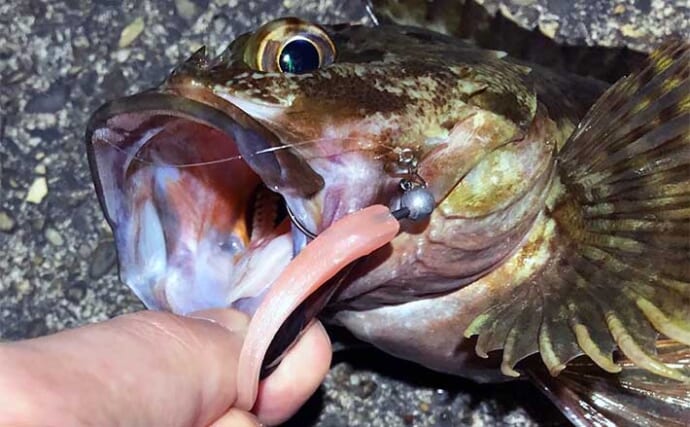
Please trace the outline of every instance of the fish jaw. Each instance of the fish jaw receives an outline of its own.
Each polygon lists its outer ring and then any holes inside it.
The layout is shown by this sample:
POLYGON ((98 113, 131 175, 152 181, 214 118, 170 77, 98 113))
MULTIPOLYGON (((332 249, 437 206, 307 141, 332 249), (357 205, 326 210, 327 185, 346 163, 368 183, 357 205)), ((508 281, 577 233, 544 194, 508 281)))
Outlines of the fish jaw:
MULTIPOLYGON (((257 221, 260 211, 276 207, 258 200, 269 192, 281 204, 286 203, 297 219, 319 231, 337 220, 378 200, 389 201, 386 195, 397 190, 398 181, 386 175, 379 162, 355 144, 351 150, 342 150, 339 135, 335 131, 328 137, 334 144, 324 144, 310 150, 307 160, 289 147, 283 150, 282 139, 234 104, 190 85, 169 84, 157 90, 114 101, 98 110, 90 121, 86 136, 90 163, 100 202, 114 234, 118 251, 121 278, 149 308, 183 314, 218 307, 236 308, 252 316, 263 306, 274 307, 278 304, 268 291, 307 241, 302 231, 274 215, 257 221), (389 191, 381 192, 381 181, 389 191)), ((350 270, 346 264, 343 275, 336 271, 321 293, 297 308, 298 316, 288 316, 282 329, 300 332, 289 325, 304 326, 319 313, 340 281, 350 270)), ((261 338, 271 351, 264 362, 269 366, 295 338, 290 332, 284 332, 274 344, 272 335, 261 338)), ((343 126, 340 130, 350 133, 354 127, 343 126)))
MULTIPOLYGON (((261 131, 195 100, 157 92, 142 94, 116 101, 101 108, 92 118, 87 135, 89 158, 99 198, 117 243, 121 278, 148 307, 183 314, 214 307, 235 307, 252 314, 264 292, 293 256, 293 238, 288 222, 279 220, 279 199, 265 187, 249 161, 213 162, 219 159, 235 159, 255 141, 259 141, 261 131)), ((279 164, 267 173, 280 173, 280 159, 267 159, 279 164)))

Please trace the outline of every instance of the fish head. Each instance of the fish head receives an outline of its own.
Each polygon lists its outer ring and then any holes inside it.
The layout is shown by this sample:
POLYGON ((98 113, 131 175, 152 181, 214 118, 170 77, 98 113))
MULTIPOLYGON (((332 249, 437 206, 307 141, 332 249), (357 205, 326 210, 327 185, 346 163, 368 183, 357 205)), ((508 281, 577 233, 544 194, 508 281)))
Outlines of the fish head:
POLYGON ((538 107, 525 67, 503 61, 499 52, 481 50, 457 40, 417 28, 345 25, 321 26, 294 18, 276 20, 238 38, 217 58, 209 58, 202 49, 178 67, 159 88, 107 103, 92 116, 87 133, 90 160, 100 200, 117 242, 121 277, 149 307, 183 313, 214 307, 236 307, 251 314, 275 278, 308 241, 306 230, 317 235, 343 216, 376 203, 400 208, 405 183, 424 187, 433 195, 437 207, 431 216, 420 221, 403 221, 400 234, 387 246, 354 267, 331 300, 333 308, 363 310, 443 294, 466 285, 492 269, 513 250, 534 218, 550 173, 554 146, 535 136, 553 131, 547 118, 534 125, 538 107))
POLYGON ((203 87, 199 96, 224 111, 239 109, 276 138, 264 147, 253 146, 254 153, 242 153, 246 162, 262 161, 286 151, 307 164, 323 181, 323 187, 311 194, 295 190, 304 184, 297 182, 302 173, 299 168, 284 164, 280 172, 262 164, 250 165, 268 187, 280 193, 298 220, 316 234, 344 215, 373 203, 394 204, 399 192, 399 182, 407 170, 410 159, 427 173, 430 188, 438 200, 444 199, 458 179, 444 170, 437 174, 427 157, 440 149, 459 124, 472 118, 474 126, 483 121, 486 112, 496 113, 487 139, 509 139, 530 122, 536 107, 533 95, 523 80, 525 69, 500 62, 501 53, 480 50, 451 38, 415 28, 341 25, 322 27, 293 17, 268 23, 254 32, 239 37, 215 63, 200 66, 194 60, 179 68, 167 83, 168 90, 192 99, 195 86, 203 87))

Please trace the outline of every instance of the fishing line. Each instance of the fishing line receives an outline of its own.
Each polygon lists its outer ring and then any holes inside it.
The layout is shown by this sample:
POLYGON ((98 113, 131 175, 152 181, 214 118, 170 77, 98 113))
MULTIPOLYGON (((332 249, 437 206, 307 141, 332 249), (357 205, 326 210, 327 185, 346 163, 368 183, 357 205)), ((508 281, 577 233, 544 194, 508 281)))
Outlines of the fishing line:
MULTIPOLYGON (((241 155, 231 156, 219 159, 200 162, 184 163, 171 163, 163 161, 156 161, 144 158, 139 153, 131 157, 131 161, 136 161, 148 166, 166 166, 178 168, 188 168, 214 165, 236 161, 244 161, 245 157, 241 155)), ((313 144, 337 142, 338 141, 361 141, 361 138, 346 137, 342 138, 322 138, 292 143, 276 147, 267 148, 256 151, 252 155, 261 155, 273 153, 278 151, 291 149, 297 147, 301 147, 313 144)), ((329 154, 323 158, 351 152, 362 151, 371 151, 377 147, 384 147, 391 151, 395 151, 395 148, 383 143, 376 143, 375 147, 361 148, 348 148, 336 153, 329 154)), ((107 139, 99 139, 98 141, 105 144, 122 153, 129 156, 128 150, 107 139)), ((139 148, 138 151, 146 145, 148 141, 138 144, 139 148)), ((384 155, 380 154, 374 158, 379 158, 384 155)), ((311 158, 306 158, 306 160, 311 160, 311 158)))

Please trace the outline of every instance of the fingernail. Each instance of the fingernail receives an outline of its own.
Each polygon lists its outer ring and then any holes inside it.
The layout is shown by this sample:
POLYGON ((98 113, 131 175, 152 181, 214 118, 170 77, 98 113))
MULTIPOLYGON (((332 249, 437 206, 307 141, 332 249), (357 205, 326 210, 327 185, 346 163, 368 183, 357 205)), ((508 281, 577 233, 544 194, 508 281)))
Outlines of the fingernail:
POLYGON ((208 321, 218 325, 234 333, 246 333, 250 320, 249 316, 239 311, 232 309, 225 309, 220 308, 216 309, 210 309, 194 312, 187 315, 187 317, 208 321))

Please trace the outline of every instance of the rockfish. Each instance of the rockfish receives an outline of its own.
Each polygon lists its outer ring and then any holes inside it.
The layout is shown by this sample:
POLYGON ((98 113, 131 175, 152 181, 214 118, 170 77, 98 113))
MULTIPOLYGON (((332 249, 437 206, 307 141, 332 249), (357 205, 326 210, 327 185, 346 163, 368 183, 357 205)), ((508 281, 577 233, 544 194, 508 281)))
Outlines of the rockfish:
MULTIPOLYGON (((523 376, 535 380, 574 424, 690 425, 690 44, 671 41, 652 53, 644 67, 611 86, 588 78, 554 72, 460 40, 418 28, 398 26, 321 25, 285 17, 239 37, 218 57, 209 57, 203 49, 175 69, 161 87, 104 104, 92 117, 85 137, 99 200, 116 237, 121 278, 149 308, 183 314, 214 307, 234 307, 251 315, 286 303, 270 291, 282 273, 318 240, 322 258, 313 265, 339 260, 323 284, 309 289, 264 340, 262 350, 274 339, 263 366, 267 368, 315 315, 348 328, 355 336, 389 353, 442 372, 487 382, 523 376), (326 236, 335 225, 375 204, 397 213, 393 231, 368 251, 349 254, 350 241, 326 236), (421 205, 431 209, 418 216, 408 195, 422 194, 421 205)), ((374 226, 364 234, 350 229, 353 248, 374 226)))

